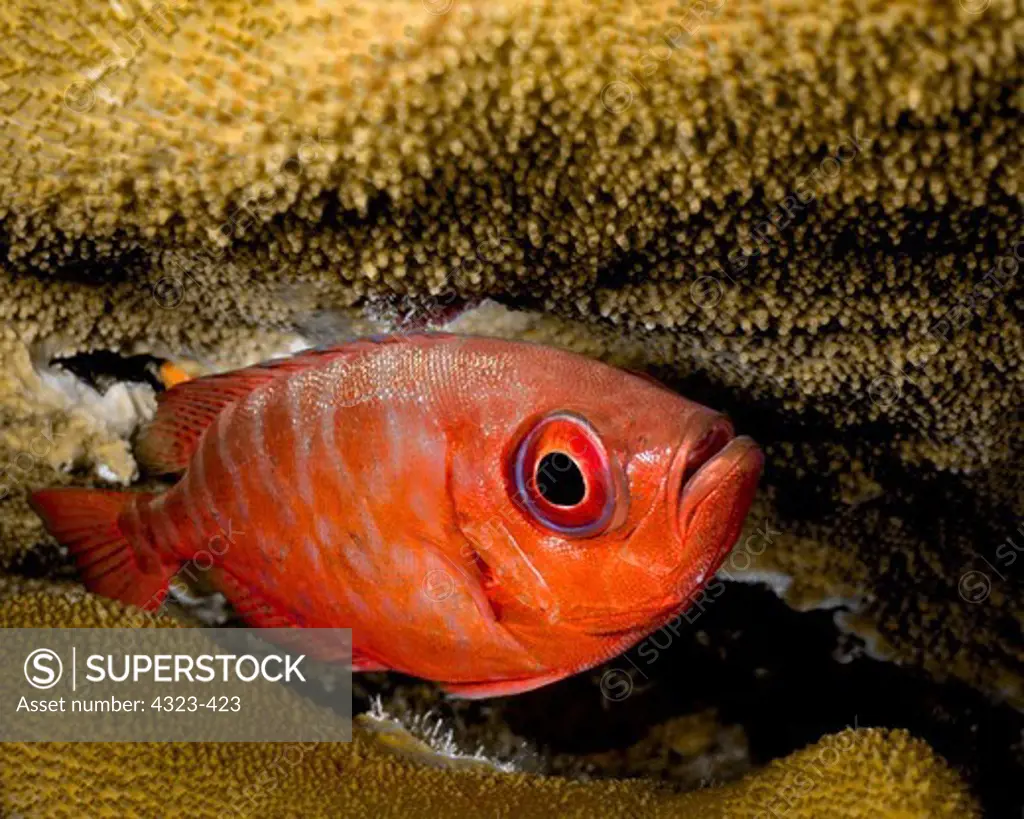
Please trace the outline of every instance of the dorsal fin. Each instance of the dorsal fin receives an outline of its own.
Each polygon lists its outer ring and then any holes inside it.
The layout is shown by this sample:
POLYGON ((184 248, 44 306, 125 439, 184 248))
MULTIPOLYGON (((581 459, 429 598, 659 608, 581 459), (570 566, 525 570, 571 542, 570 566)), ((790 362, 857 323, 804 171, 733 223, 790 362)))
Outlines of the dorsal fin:
POLYGON ((142 430, 136 446, 136 457, 142 467, 152 474, 178 473, 186 468, 204 431, 211 425, 221 411, 259 387, 280 377, 316 366, 339 357, 354 355, 381 345, 450 337, 450 334, 418 334, 412 335, 392 335, 367 338, 341 344, 308 349, 290 357, 264 362, 238 370, 204 377, 178 384, 158 396, 155 418, 142 430))

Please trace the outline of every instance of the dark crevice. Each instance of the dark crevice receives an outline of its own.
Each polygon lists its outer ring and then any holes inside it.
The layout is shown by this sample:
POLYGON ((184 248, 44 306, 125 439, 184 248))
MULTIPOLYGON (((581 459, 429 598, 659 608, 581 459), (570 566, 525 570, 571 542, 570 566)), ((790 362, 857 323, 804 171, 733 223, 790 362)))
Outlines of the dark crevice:
POLYGON ((165 360, 146 354, 126 356, 109 350, 97 350, 64 357, 57 357, 51 360, 50 365, 66 370, 102 393, 115 383, 124 382, 132 382, 148 384, 158 391, 165 387, 159 376, 159 369, 165 360))

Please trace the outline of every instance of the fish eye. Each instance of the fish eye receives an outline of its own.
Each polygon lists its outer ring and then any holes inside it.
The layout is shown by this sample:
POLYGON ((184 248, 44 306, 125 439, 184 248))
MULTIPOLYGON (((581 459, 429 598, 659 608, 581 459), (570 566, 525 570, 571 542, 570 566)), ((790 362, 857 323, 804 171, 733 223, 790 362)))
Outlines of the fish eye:
POLYGON ((586 493, 586 483, 581 468, 570 455, 564 452, 557 451, 546 454, 538 463, 535 478, 539 492, 548 502, 557 506, 574 507, 584 500, 586 493))
POLYGON ((518 505, 533 520, 546 528, 559 533, 580 537, 589 537, 599 534, 606 529, 612 517, 616 501, 608 454, 598 434, 585 419, 570 413, 560 412, 548 416, 535 423, 519 444, 515 455, 513 488, 518 505))

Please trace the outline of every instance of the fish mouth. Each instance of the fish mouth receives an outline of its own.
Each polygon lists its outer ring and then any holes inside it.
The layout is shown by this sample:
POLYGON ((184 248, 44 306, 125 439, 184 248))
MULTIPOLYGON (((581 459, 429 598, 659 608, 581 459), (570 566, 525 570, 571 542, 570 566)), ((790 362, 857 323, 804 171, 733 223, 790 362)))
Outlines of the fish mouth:
POLYGON ((738 537, 756 490, 764 462, 764 456, 759 446, 748 436, 732 437, 732 426, 723 419, 717 423, 712 423, 693 447, 688 448, 679 487, 675 519, 677 534, 681 542, 700 550, 697 570, 704 574, 716 571, 738 537))
POLYGON ((673 468, 680 471, 678 491, 682 491, 699 470, 716 456, 733 438, 732 424, 724 416, 712 415, 704 419, 694 434, 689 436, 676 457, 676 463, 673 468))
MULTIPOLYGON (((705 412, 701 415, 699 427, 692 433, 686 436, 679 448, 669 469, 668 487, 669 497, 677 499, 677 511, 682 505, 682 498, 686 488, 702 467, 716 456, 734 437, 733 426, 726 417, 710 412, 705 412)), ((685 531, 678 531, 677 535, 684 535, 685 531)))

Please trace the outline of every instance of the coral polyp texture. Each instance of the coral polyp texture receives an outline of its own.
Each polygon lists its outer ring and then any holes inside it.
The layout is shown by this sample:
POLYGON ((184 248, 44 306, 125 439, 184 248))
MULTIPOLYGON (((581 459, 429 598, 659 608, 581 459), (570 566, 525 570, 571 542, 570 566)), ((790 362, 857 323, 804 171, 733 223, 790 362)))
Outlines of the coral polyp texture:
MULTIPOLYGON (((1021 316, 1024 5, 1018 0, 929 0, 925 2, 472 2, 468 0, 302 3, 12 1, 0 10, 0 461, 0 558, 10 573, 57 574, 72 582, 25 504, 26 489, 75 480, 132 481, 137 475, 125 429, 59 390, 48 361, 92 349, 186 358, 209 370, 240 365, 388 306, 462 305, 487 297, 517 312, 488 305, 457 320, 460 327, 558 344, 652 373, 694 398, 725 409, 766 448, 768 466, 747 532, 726 568, 738 578, 768 581, 795 608, 837 607, 836 624, 861 638, 870 654, 1022 707, 1021 565, 1013 565, 1024 506, 1020 409, 1024 395, 1021 316)), ((848 754, 905 772, 929 770, 919 746, 898 735, 858 735, 848 754)), ((78 749, 9 751, 25 766, 115 770, 114 755, 78 749)), ((197 772, 257 763, 260 751, 184 750, 197 772)), ((816 798, 857 801, 857 788, 831 780, 816 798)), ((62 595, 40 593, 34 615, 46 621, 47 604, 76 607, 62 595)), ((158 755, 134 755, 137 764, 157 787, 158 755)), ((646 786, 609 786, 630 804, 646 786)), ((333 751, 316 754, 323 772, 336 770, 333 751)))
MULTIPOLYGON (((0 807, 16 815, 81 816, 84 803, 94 815, 160 816, 172 809, 192 817, 257 816, 449 817, 513 815, 527 817, 551 816, 672 817, 691 813, 715 817, 760 817, 773 810, 798 819, 825 815, 864 816, 968 817, 980 815, 953 771, 922 742, 898 731, 850 730, 832 736, 728 787, 683 794, 644 780, 588 782, 498 772, 483 765, 470 769, 439 756, 428 758, 416 740, 395 730, 385 734, 357 723, 353 743, 255 743, 111 744, 0 744, 0 807)), ((44 587, 36 582, 0 582, 0 627, 100 627, 175 626, 174 619, 148 617, 72 588, 44 587)))

